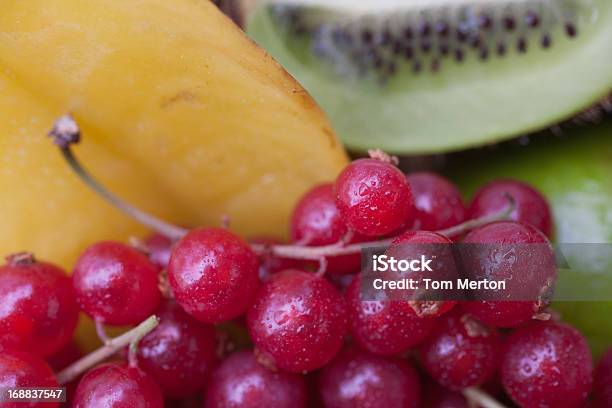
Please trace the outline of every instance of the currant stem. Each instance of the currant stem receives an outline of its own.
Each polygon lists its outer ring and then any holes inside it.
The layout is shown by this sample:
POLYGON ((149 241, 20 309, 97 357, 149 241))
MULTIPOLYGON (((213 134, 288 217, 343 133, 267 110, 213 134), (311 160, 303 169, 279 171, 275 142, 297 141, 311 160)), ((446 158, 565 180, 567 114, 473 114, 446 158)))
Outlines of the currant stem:
POLYGON ((505 405, 500 403, 488 394, 483 391, 479 389, 474 387, 470 387, 463 390, 464 396, 470 401, 474 403, 483 408, 506 408, 505 405))
POLYGON ((68 115, 59 118, 55 123, 53 129, 48 133, 60 150, 64 159, 78 177, 90 188, 96 193, 108 202, 135 220, 153 230, 174 240, 178 240, 189 231, 166 222, 145 212, 126 202, 109 191, 92 176, 82 165, 72 152, 71 145, 80 141, 80 129, 72 117, 68 115))
MULTIPOLYGON (((280 257, 287 258, 309 260, 319 260, 325 257, 360 253, 365 248, 387 246, 391 244, 396 237, 386 239, 347 245, 344 246, 340 243, 316 247, 310 247, 294 245, 275 245, 253 244, 251 246, 256 253, 263 255, 267 254, 280 257)), ((508 196, 508 205, 499 212, 489 215, 473 219, 449 228, 436 231, 437 233, 447 236, 456 236, 475 228, 492 222, 507 219, 510 214, 514 211, 515 203, 513 199, 508 196)))
POLYGON ((89 369, 107 359, 121 349, 129 345, 131 346, 138 343, 139 340, 153 330, 159 323, 159 319, 153 315, 148 318, 134 328, 123 334, 108 341, 105 345, 85 356, 58 373, 57 378, 59 384, 64 385, 70 382, 89 369))

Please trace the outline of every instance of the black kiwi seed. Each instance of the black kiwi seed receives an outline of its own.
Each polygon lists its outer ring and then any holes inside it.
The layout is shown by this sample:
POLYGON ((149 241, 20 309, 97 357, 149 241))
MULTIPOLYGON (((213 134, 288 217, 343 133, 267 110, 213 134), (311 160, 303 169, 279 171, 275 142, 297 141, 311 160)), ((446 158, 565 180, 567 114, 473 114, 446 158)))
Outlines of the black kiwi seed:
POLYGON ((517 50, 521 53, 525 53, 527 50, 527 42, 525 38, 520 36, 517 42, 517 50))
POLYGON ((479 52, 479 56, 481 60, 487 60, 489 55, 489 51, 487 47, 482 47, 479 52))
POLYGON ((540 22, 540 18, 539 18, 538 14, 531 10, 528 10, 525 16, 525 22, 528 27, 534 28, 538 26, 540 22))
POLYGON ((468 39, 469 30, 464 25, 460 25, 457 29, 456 35, 458 41, 463 43, 464 42, 468 39))
POLYGON ((576 26, 572 23, 571 22, 567 22, 565 25, 565 30, 568 37, 573 38, 577 35, 577 30, 576 26))
POLYGON ((404 49, 404 55, 405 59, 409 60, 413 58, 414 54, 414 51, 412 47, 408 46, 405 48, 404 49))
POLYGON ((440 42, 438 49, 439 53, 443 56, 447 56, 448 55, 450 51, 450 47, 448 43, 442 42, 441 44, 440 42))
POLYGON ((460 49, 456 49, 454 53, 455 60, 460 63, 463 61, 465 56, 463 50, 459 48, 460 49))
POLYGON ((496 52, 498 56, 504 56, 506 53, 506 46, 503 42, 499 42, 501 43, 498 43, 496 48, 496 52))
POLYGON ((420 20, 417 26, 417 30, 418 34, 422 37, 426 37, 430 35, 431 33, 431 26, 429 22, 425 20, 420 20))
POLYGON ((394 41, 393 44, 392 48, 392 52, 394 55, 398 55, 401 54, 403 49, 402 44, 400 41, 394 41))
POLYGON ((409 40, 413 38, 413 31, 411 27, 409 26, 408 26, 403 29, 403 37, 407 40, 409 40))
POLYGON ((516 22, 514 18, 511 16, 506 16, 503 18, 503 22, 504 28, 508 31, 512 31, 514 30, 516 26, 516 22))
POLYGON ((482 30, 487 31, 492 28, 493 22, 493 21, 491 17, 486 13, 483 13, 478 16, 478 25, 482 30))
POLYGON ((430 52, 432 48, 432 44, 430 40, 424 38, 421 42, 421 50, 426 54, 430 52))
POLYGON ((434 27, 436 32, 440 37, 444 38, 448 37, 449 31, 449 26, 445 21, 439 20, 441 21, 436 22, 435 27, 434 27))
POLYGON ((422 67, 421 62, 419 61, 415 61, 412 68, 414 73, 419 73, 421 71, 422 67))
POLYGON ((469 37, 469 44, 474 48, 479 48, 481 44, 481 38, 480 34, 477 33, 469 37))
POLYGON ((369 44, 371 43, 373 39, 373 35, 372 32, 366 29, 364 29, 361 34, 361 38, 363 43, 369 44))
POLYGON ((552 39, 550 35, 546 34, 544 34, 541 39, 541 43, 542 47, 546 49, 550 47, 552 43, 552 39))

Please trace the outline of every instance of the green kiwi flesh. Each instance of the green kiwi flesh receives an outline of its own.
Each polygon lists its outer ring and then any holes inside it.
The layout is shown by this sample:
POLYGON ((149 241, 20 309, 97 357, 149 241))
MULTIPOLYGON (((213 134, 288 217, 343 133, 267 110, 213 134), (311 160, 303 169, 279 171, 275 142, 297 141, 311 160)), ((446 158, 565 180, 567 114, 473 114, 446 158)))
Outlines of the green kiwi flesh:
MULTIPOLYGON (((480 187, 493 179, 510 178, 522 180, 534 186, 546 196, 552 208, 554 224, 554 242, 562 244, 589 244, 606 243, 612 246, 612 119, 595 126, 582 126, 563 130, 561 135, 546 132, 510 145, 506 143, 492 147, 450 155, 445 172, 457 183, 468 199, 480 187)), ((607 251, 605 246, 586 246, 585 252, 573 259, 571 253, 563 253, 572 269, 561 272, 556 291, 560 298, 571 299, 573 294, 585 290, 592 291, 594 301, 567 301, 554 303, 553 308, 560 312, 563 319, 579 328, 588 338, 596 355, 609 348, 612 335, 612 253, 607 251), (590 249, 594 249, 597 256, 588 256, 590 249), (574 267, 580 264, 584 269, 574 267)))
POLYGON ((246 20, 246 32, 274 56, 312 94, 328 115, 337 131, 349 149, 362 151, 375 147, 397 154, 417 154, 447 152, 493 143, 519 135, 541 130, 569 118, 598 101, 612 90, 612 0, 489 0, 419 1, 415 0, 370 2, 338 0, 281 1, 259 3, 246 20))

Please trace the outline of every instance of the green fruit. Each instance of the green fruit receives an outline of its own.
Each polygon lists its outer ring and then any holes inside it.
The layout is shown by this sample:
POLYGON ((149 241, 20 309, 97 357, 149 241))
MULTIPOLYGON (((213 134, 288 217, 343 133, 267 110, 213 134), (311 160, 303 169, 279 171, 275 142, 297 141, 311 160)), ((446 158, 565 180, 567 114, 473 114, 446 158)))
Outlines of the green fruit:
POLYGON ((410 1, 284 0, 255 7, 246 23, 246 31, 306 87, 330 117, 335 128, 350 149, 361 150, 376 147, 393 153, 406 154, 443 152, 487 144, 548 127, 570 117, 599 100, 612 89, 612 3, 608 0, 568 0, 538 3, 532 9, 537 17, 537 24, 528 19, 530 9, 526 1, 410 1), (412 39, 405 39, 404 29, 412 29, 412 39), (463 61, 459 64, 454 57, 457 52, 463 53, 463 61), (508 16, 516 26, 511 30, 506 27, 508 16), (503 56, 497 55, 500 43, 505 47, 503 56), (525 52, 519 52, 521 40, 525 41, 525 52), (568 34, 574 27, 577 31, 573 38, 568 34), (463 43, 458 36, 467 37, 463 43), (420 65, 420 73, 413 72, 420 65))
POLYGON ((612 268, 612 120, 599 125, 585 128, 576 128, 559 137, 548 134, 532 138, 527 145, 502 146, 491 149, 469 152, 451 158, 448 171, 468 197, 479 187, 490 180, 501 178, 515 178, 528 182, 545 194, 551 204, 555 227, 555 242, 563 244, 592 244, 587 246, 573 245, 561 246, 562 252, 571 268, 560 270, 560 278, 556 290, 558 298, 597 299, 593 301, 572 301, 556 302, 554 306, 566 320, 580 328, 588 336, 596 355, 612 343, 612 268), (608 243, 608 245, 593 245, 593 243, 608 243))

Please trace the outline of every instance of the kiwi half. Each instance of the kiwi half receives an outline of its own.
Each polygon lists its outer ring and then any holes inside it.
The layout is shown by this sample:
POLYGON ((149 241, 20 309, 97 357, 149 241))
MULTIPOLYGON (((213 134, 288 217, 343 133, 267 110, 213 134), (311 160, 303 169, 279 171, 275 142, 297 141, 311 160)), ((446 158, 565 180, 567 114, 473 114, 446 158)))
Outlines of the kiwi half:
POLYGON ((595 103, 612 90, 612 0, 376 0, 281 0, 258 3, 244 23, 247 33, 265 48, 301 82, 328 114, 339 134, 350 149, 362 151, 375 146, 399 154, 438 153, 492 143, 518 135, 533 132, 563 121, 595 103))

